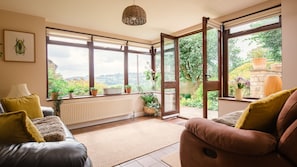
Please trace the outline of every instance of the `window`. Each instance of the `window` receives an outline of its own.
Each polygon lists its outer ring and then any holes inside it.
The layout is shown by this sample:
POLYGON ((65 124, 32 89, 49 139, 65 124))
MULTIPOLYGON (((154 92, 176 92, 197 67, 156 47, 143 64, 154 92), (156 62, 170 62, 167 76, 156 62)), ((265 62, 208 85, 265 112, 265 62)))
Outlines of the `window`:
POLYGON ((146 78, 146 71, 150 71, 151 69, 151 56, 149 55, 140 54, 136 53, 129 53, 128 58, 129 56, 128 63, 129 61, 128 68, 128 76, 129 86, 130 84, 132 88, 132 92, 138 92, 147 91, 151 90, 151 86, 150 80, 146 78))
POLYGON ((270 76, 275 76, 281 78, 282 73, 280 68, 282 64, 281 45, 281 28, 279 16, 275 16, 273 17, 267 18, 249 23, 239 26, 227 30, 227 34, 228 66, 228 71, 225 75, 228 79, 227 96, 234 96, 235 89, 237 88, 236 82, 239 78, 243 78, 243 82, 245 83, 244 92, 244 97, 249 98, 261 98, 267 96, 265 93, 265 80, 270 76), (256 61, 261 61, 261 64, 256 63, 256 61))
POLYGON ((48 95, 53 90, 59 89, 60 96, 63 98, 67 98, 70 90, 74 90, 73 94, 77 97, 90 96, 90 87, 94 87, 98 89, 98 94, 103 95, 103 88, 112 87, 121 87, 124 93, 124 85, 127 84, 131 85, 133 92, 148 91, 151 85, 150 81, 146 79, 145 72, 146 70, 151 69, 151 61, 150 46, 140 47, 134 44, 131 46, 128 45, 128 50, 124 50, 127 41, 120 40, 70 32, 57 30, 48 29, 47 42, 48 74, 48 95), (128 55, 128 59, 127 64, 125 64, 125 55, 128 55), (128 74, 124 74, 126 70, 128 74))
MULTIPOLYGON (((73 88, 80 88, 75 90, 75 94, 81 96, 88 95, 89 81, 89 61, 88 56, 89 52, 85 40, 85 47, 76 47, 75 44, 77 40, 68 39, 69 45, 47 44, 48 50, 48 54, 47 52, 48 58, 48 84, 49 92, 58 89, 60 96, 64 96, 68 95, 68 91, 73 88)), ((58 38, 50 38, 53 44, 54 42, 58 38)), ((60 41, 63 38, 59 38, 60 41)))
POLYGON ((113 87, 122 88, 123 88, 124 82, 124 53, 122 52, 106 50, 95 49, 94 52, 94 65, 95 83, 95 87, 99 90, 97 94, 103 94, 103 88, 113 87))

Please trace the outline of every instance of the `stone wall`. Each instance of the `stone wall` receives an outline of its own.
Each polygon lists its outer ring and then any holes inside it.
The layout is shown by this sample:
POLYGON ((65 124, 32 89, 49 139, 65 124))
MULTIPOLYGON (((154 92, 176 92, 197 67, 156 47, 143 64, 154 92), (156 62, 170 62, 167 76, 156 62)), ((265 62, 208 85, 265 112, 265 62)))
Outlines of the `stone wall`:
POLYGON ((264 82, 267 76, 277 76, 281 77, 281 70, 251 70, 250 83, 250 95, 251 97, 260 98, 264 97, 264 82))

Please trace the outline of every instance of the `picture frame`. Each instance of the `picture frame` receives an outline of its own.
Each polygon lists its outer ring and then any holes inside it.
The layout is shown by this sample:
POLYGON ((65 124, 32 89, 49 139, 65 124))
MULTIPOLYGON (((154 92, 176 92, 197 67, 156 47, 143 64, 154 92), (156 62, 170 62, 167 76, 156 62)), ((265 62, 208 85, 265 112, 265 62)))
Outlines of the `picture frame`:
POLYGON ((11 30, 4 30, 4 61, 11 62, 20 62, 35 63, 35 33, 17 31, 11 30))

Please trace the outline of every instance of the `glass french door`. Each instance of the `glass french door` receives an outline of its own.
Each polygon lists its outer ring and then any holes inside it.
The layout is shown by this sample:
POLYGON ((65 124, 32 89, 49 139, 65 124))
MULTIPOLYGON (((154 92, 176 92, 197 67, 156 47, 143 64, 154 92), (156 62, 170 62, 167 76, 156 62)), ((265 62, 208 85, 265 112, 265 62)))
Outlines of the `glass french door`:
POLYGON ((175 37, 165 34, 161 33, 161 118, 164 119, 169 117, 176 116, 179 114, 179 68, 178 43, 178 39, 175 37))
MULTIPOLYGON (((204 118, 208 118, 210 113, 209 111, 209 107, 208 105, 210 100, 214 101, 219 102, 214 99, 218 99, 221 93, 221 58, 221 41, 220 24, 213 21, 208 18, 204 17, 203 16, 202 31, 203 35, 202 36, 203 40, 202 45, 203 51, 202 49, 203 55, 203 116, 204 118), (210 42, 209 39, 210 35, 216 36, 218 40, 215 42, 210 42)), ((217 114, 216 116, 212 115, 211 117, 217 117, 217 114)), ((218 105, 213 103, 212 103, 212 105, 218 105)), ((211 113, 215 113, 218 114, 215 111, 211 113)))

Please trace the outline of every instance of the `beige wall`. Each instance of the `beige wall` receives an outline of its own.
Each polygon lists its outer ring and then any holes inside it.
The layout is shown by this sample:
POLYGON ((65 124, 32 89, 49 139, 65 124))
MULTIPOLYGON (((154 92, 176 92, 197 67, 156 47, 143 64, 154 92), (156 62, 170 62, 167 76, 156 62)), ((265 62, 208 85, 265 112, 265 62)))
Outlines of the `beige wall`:
POLYGON ((297 59, 297 33, 296 29, 297 25, 297 9, 296 11, 297 1, 295 0, 282 0, 282 41, 283 47, 282 45, 283 63, 283 88, 285 89, 295 87, 297 87, 297 79, 296 75, 297 67, 296 69, 297 59))
MULTIPOLYGON (((35 33, 36 63, 28 63, 8 62, 0 61, 0 98, 6 96, 12 84, 23 83, 27 83, 30 91, 38 94, 41 98, 41 103, 46 104, 46 53, 45 32, 46 22, 44 18, 26 15, 0 10, 0 18, 1 22, 0 27, 0 49, 3 50, 3 29, 8 29, 35 33)), ((282 16, 283 48, 283 74, 284 88, 289 88, 297 86, 297 78, 294 73, 296 73, 295 65, 297 61, 297 34, 296 30, 297 24, 297 12, 295 8, 297 5, 297 0, 282 0, 282 16)))
POLYGON ((0 18, 1 22, 0 27, 0 48, 3 52, 3 30, 6 29, 27 32, 35 33, 35 49, 36 62, 34 63, 8 62, 4 62, 2 56, 0 63, 0 97, 4 97, 7 95, 11 85, 21 83, 27 83, 29 90, 33 93, 37 93, 40 97, 42 105, 45 103, 46 93, 46 59, 45 26, 45 18, 37 17, 26 15, 0 10, 0 18))

